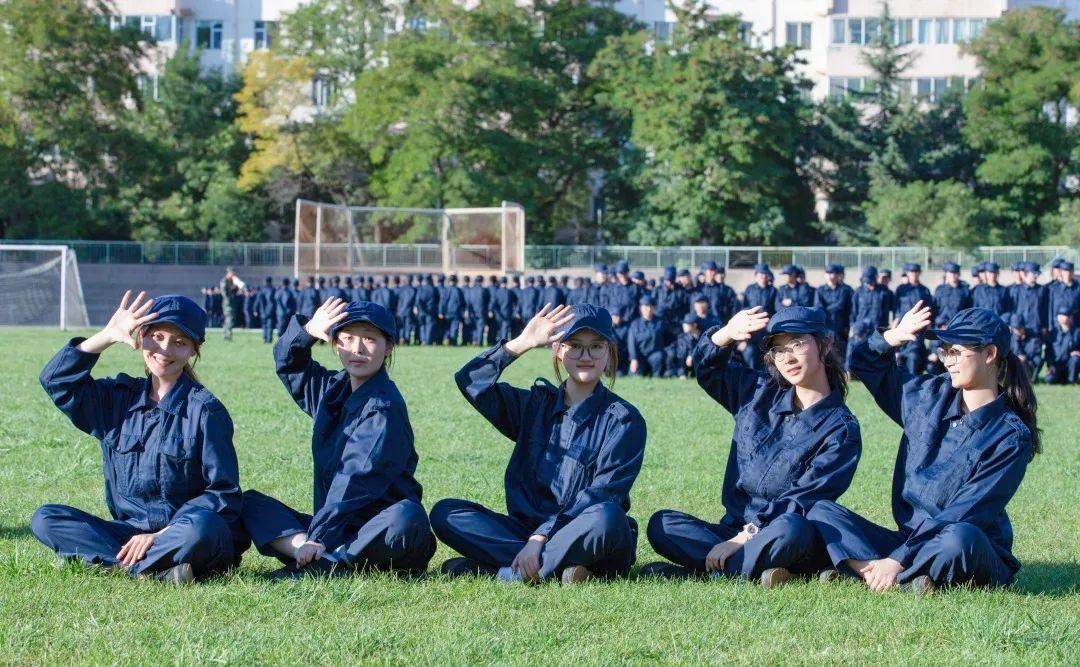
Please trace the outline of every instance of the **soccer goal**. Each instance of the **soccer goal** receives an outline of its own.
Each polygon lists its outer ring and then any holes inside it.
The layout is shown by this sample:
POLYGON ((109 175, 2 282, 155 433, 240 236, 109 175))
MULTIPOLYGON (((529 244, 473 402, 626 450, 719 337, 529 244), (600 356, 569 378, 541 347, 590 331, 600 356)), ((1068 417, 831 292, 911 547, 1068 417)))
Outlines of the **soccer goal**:
POLYGON ((0 325, 58 326, 62 329, 90 326, 75 254, 68 246, 52 246, 25 244, 0 244, 0 325))
POLYGON ((297 200, 294 245, 294 275, 320 275, 378 271, 397 272, 421 270, 518 273, 524 271, 525 213, 521 205, 504 201, 500 207, 431 209, 346 206, 305 200, 297 200))

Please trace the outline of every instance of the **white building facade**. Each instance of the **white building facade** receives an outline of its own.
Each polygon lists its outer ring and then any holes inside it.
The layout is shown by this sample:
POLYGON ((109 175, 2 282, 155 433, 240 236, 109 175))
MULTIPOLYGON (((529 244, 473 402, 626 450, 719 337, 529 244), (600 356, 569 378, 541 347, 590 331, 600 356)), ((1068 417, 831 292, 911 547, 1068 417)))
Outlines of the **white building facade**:
MULTIPOLYGON (((709 0, 716 13, 739 15, 749 40, 766 48, 794 44, 805 62, 800 71, 813 83, 813 98, 818 99, 864 89, 870 70, 861 60, 860 53, 880 29, 883 0, 709 0)), ((136 25, 156 38, 158 45, 145 62, 142 86, 155 87, 158 69, 182 42, 200 50, 204 68, 239 68, 252 51, 270 46, 281 18, 301 4, 301 0, 114 0, 118 15, 111 18, 113 25, 136 25)), ((979 75, 974 57, 961 54, 962 43, 981 34, 987 23, 1010 9, 1031 6, 1059 7, 1072 19, 1080 19, 1080 0, 893 0, 889 2, 896 40, 909 46, 916 58, 906 75, 904 90, 932 101, 951 86, 967 86, 979 75)), ((638 19, 664 40, 674 28, 675 17, 663 0, 617 0, 615 8, 638 19)), ((313 101, 318 105, 324 92, 312 84, 313 101)))

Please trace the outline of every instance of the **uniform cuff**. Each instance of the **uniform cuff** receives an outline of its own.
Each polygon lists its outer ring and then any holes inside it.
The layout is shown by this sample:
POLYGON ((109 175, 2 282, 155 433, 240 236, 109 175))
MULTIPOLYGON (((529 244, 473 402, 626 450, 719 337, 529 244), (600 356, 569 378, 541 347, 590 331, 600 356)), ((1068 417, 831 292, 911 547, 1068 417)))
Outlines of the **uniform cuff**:
POLYGON ((871 335, 867 342, 871 350, 881 356, 895 352, 895 348, 884 339, 882 331, 878 330, 871 335))
POLYGON ((492 361, 496 364, 500 371, 504 369, 514 362, 517 358, 508 351, 505 346, 508 341, 505 339, 500 339, 496 344, 478 356, 492 361))

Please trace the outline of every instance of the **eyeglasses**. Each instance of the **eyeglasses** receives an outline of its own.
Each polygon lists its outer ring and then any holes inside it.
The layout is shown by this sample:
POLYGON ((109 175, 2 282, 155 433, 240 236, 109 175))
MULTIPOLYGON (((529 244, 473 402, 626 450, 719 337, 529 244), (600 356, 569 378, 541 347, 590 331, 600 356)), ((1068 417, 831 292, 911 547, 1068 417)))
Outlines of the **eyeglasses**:
POLYGON ((786 346, 774 346, 767 351, 765 356, 769 361, 774 362, 779 359, 788 355, 797 356, 801 356, 807 353, 809 344, 809 339, 796 339, 786 346))
POLYGON ((575 343, 563 343, 562 345, 567 357, 574 360, 580 360, 587 352, 589 359, 598 360, 607 350, 607 343, 596 342, 586 345, 582 345, 575 343))
POLYGON ((981 350, 982 346, 967 349, 953 345, 947 345, 940 348, 938 353, 943 363, 947 364, 951 361, 954 362, 963 356, 970 356, 981 350), (965 355, 964 352, 969 352, 970 354, 965 355))

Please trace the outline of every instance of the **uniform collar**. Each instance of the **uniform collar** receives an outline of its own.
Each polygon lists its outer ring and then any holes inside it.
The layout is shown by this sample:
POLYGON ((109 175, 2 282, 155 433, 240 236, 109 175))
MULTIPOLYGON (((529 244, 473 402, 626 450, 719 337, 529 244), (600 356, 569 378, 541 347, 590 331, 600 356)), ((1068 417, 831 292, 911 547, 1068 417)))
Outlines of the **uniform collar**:
POLYGON ((330 393, 325 399, 328 404, 335 407, 342 404, 351 411, 361 405, 378 390, 390 382, 388 374, 384 366, 355 390, 351 390, 351 383, 347 371, 342 370, 340 376, 342 380, 338 390, 330 393))
MULTIPOLYGON (((833 410, 843 405, 843 399, 839 390, 833 390, 829 394, 809 408, 802 411, 798 414, 810 422, 811 428, 816 428, 830 415, 833 410)), ((795 390, 793 386, 782 390, 780 398, 775 407, 774 411, 779 414, 795 414, 796 410, 794 403, 795 390)))
POLYGON ((556 394, 556 401, 553 407, 553 416, 560 416, 565 415, 578 424, 582 423, 606 406, 609 402, 608 398, 609 390, 603 386, 602 382, 598 383, 592 394, 584 400, 574 406, 567 406, 565 399, 565 381, 558 388, 556 394))
POLYGON ((157 407, 171 414, 178 414, 184 404, 193 383, 186 373, 181 375, 172 388, 161 401, 156 403, 148 397, 153 385, 149 377, 140 379, 143 385, 136 401, 131 404, 129 411, 157 407))
POLYGON ((943 415, 943 421, 949 421, 961 419, 970 427, 976 429, 981 428, 993 421, 1001 418, 1009 409, 1006 403, 1005 393, 1000 393, 994 400, 970 413, 965 413, 962 398, 962 390, 956 390, 950 405, 943 415))

